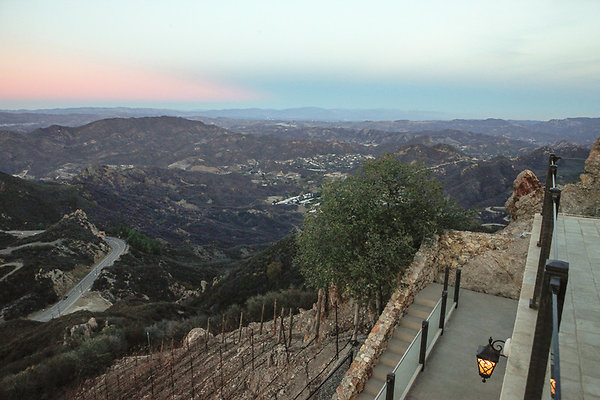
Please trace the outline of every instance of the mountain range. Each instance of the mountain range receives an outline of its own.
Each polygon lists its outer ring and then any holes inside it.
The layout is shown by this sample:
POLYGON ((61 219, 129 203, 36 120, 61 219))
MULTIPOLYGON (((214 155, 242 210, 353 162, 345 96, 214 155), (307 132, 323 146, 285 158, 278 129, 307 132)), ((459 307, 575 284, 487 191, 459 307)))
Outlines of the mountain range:
MULTIPOLYGON (((367 159, 389 151, 405 162, 423 161, 444 185, 447 193, 456 198, 463 207, 482 209, 491 206, 501 206, 509 195, 513 179, 522 169, 529 168, 542 175, 550 147, 535 149, 535 145, 527 140, 455 130, 416 132, 395 132, 384 130, 308 126, 296 123, 255 122, 246 126, 229 120, 228 129, 178 117, 146 117, 142 118, 114 118, 96 121, 79 127, 51 126, 23 134, 5 131, 0 133, 0 171, 27 179, 21 183, 15 178, 0 175, 2 212, 0 216, 0 229, 52 223, 65 213, 80 208, 86 211, 94 223, 110 231, 123 223, 171 243, 191 244, 204 259, 226 259, 242 257, 281 238, 300 227, 304 205, 273 203, 305 193, 318 194, 322 180, 351 173, 367 159), (63 183, 51 185, 35 184, 33 180, 63 183)), ((589 150, 585 147, 563 143, 555 145, 573 168, 565 169, 564 181, 575 179, 589 150)))
POLYGON ((547 145, 560 140, 567 140, 572 143, 590 145, 600 134, 600 118, 570 118, 545 121, 504 120, 491 118, 480 120, 452 119, 448 116, 433 112, 392 110, 386 109, 328 109, 309 107, 279 110, 267 109, 241 109, 197 111, 186 111, 162 109, 117 107, 110 108, 84 107, 78 108, 30 110, 0 110, 0 128, 22 133, 31 131, 54 124, 73 127, 83 125, 97 120, 111 118, 159 116, 178 116, 194 120, 200 120, 228 128, 235 126, 275 124, 292 121, 309 127, 341 127, 358 130, 369 129, 397 132, 412 132, 435 131, 448 129, 508 137, 533 142, 537 145, 547 145))

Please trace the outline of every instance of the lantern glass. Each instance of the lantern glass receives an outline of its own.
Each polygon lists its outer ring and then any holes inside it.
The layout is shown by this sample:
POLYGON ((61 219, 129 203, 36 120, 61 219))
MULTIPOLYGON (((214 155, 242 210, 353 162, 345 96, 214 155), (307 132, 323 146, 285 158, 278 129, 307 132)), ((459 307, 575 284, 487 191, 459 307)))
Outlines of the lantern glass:
POLYGON ((479 358, 477 359, 478 363, 479 371, 480 376, 487 379, 491 376, 496 365, 496 363, 492 361, 479 358))
POLYGON ((556 380, 552 378, 550 380, 551 395, 553 399, 555 397, 556 385, 556 380))
POLYGON ((489 344, 485 346, 479 346, 477 354, 477 362, 479 374, 483 379, 483 383, 489 378, 490 378, 499 359, 500 352, 496 350, 489 344))

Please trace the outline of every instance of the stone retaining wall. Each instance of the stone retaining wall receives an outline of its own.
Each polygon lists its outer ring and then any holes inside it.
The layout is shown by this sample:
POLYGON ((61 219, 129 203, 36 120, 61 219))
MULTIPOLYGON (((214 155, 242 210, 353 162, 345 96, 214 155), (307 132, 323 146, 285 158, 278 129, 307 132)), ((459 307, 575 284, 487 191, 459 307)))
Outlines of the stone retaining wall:
POLYGON ((436 236, 422 245, 411 265, 405 272, 400 286, 393 294, 389 301, 346 374, 332 399, 341 400, 355 399, 363 389, 379 357, 384 351, 396 325, 406 309, 412 304, 414 296, 423 288, 434 280, 442 284, 445 266, 450 266, 450 285, 455 281, 455 270, 462 268, 461 288, 511 298, 518 298, 521 285, 529 240, 531 220, 522 220, 510 224, 505 230, 494 234, 471 232, 448 231, 440 237, 436 236))
POLYGON ((362 390, 379 358, 384 351, 398 321, 402 316, 404 312, 412 303, 415 295, 423 288, 432 282, 439 272, 439 265, 436 261, 436 257, 439 252, 439 241, 437 236, 423 245, 415 256, 411 265, 405 272, 400 287, 395 290, 375 325, 353 361, 333 396, 331 400, 346 400, 355 399, 362 390))

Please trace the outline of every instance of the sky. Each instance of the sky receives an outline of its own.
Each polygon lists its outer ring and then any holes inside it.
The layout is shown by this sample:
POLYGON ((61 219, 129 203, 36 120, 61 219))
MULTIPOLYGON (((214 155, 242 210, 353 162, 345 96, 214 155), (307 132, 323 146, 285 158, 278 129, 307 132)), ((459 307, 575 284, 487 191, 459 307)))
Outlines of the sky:
POLYGON ((545 119, 584 116, 600 118, 600 0, 510 0, 496 1, 468 0, 319 1, 307 0, 218 0, 144 0, 73 0, 0 0, 0 109, 31 109, 65 107, 118 106, 199 110, 254 107, 279 109, 310 106, 329 108, 414 110, 439 113, 449 118, 478 118, 545 119))

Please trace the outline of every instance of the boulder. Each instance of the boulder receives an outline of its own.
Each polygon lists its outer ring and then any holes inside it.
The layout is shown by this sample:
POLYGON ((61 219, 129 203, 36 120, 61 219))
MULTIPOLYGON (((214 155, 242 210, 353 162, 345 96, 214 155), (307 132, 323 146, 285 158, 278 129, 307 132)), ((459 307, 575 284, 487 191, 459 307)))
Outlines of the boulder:
POLYGON ((94 332, 98 330, 98 324, 95 318, 93 317, 88 320, 88 322, 72 326, 68 331, 70 337, 77 337, 90 338, 94 332))
POLYGON ((531 170, 523 170, 513 182, 513 193, 505 203, 505 208, 510 215, 512 220, 527 219, 533 218, 534 214, 541 211, 544 191, 540 182, 536 175, 531 170))
POLYGON ((585 162, 584 170, 584 174, 582 176, 582 181, 586 180, 589 182, 600 183, 600 136, 593 146, 588 157, 585 162))
MULTIPOLYGON (((186 345, 191 346, 195 344, 200 340, 205 340, 207 336, 207 333, 205 329, 201 328, 198 327, 191 330, 186 336, 184 340, 184 345, 186 345)), ((213 335, 209 333, 208 332, 208 337, 209 339, 213 337, 213 335)))

